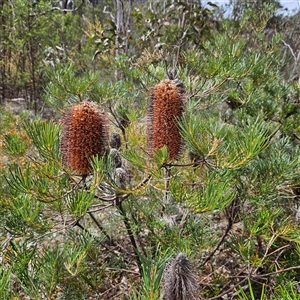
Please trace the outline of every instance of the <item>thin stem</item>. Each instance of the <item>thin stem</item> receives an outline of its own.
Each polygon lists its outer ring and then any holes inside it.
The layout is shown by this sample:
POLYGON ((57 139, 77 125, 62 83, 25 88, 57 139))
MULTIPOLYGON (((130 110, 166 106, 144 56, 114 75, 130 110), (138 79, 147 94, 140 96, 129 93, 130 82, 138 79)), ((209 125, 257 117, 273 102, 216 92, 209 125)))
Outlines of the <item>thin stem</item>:
POLYGON ((100 230, 106 237, 110 242, 112 240, 110 236, 107 233, 101 224, 100 224, 91 211, 89 212, 88 213, 94 222, 100 230))
POLYGON ((300 268, 300 266, 295 266, 291 267, 288 267, 290 268, 283 269, 276 271, 264 274, 256 275, 255 278, 263 278, 268 277, 274 275, 276 275, 280 273, 283 273, 295 270, 299 270, 300 268))
POLYGON ((77 226, 81 229, 91 237, 93 237, 91 233, 83 226, 80 224, 79 220, 77 220, 75 226, 77 226))
POLYGON ((165 190, 163 200, 163 212, 165 212, 166 207, 169 203, 169 183, 171 174, 171 170, 169 166, 165 165, 164 168, 164 174, 165 190))
POLYGON ((229 288, 229 289, 214 297, 208 298, 208 300, 213 300, 222 298, 222 297, 232 291, 237 287, 249 279, 249 277, 245 277, 245 278, 236 284, 229 288))
MULTIPOLYGON (((121 253, 127 253, 126 249, 117 244, 112 240, 110 240, 109 243, 104 242, 100 242, 102 246, 110 252, 115 255, 120 256, 123 254, 121 253), (110 247, 112 246, 113 248, 110 247)), ((95 239, 99 239, 88 231, 84 226, 79 223, 79 220, 77 220, 75 226, 77 226, 81 229, 91 237, 95 239)), ((128 264, 130 262, 125 259, 125 260, 128 264)), ((125 258, 122 255, 123 259, 125 258)))
POLYGON ((119 120, 117 116, 114 112, 111 106, 109 106, 109 109, 117 124, 116 124, 119 129, 121 130, 123 138, 125 143, 125 147, 127 148, 127 141, 126 132, 124 127, 120 121, 119 120))
POLYGON ((216 252, 222 244, 224 241, 231 228, 233 224, 233 220, 230 218, 228 218, 228 222, 227 227, 221 239, 215 248, 210 254, 204 261, 201 265, 200 267, 204 266, 211 258, 216 252))
POLYGON ((137 243, 134 236, 133 232, 131 228, 130 223, 123 206, 122 203, 122 199, 118 197, 117 196, 116 204, 123 218, 124 224, 135 253, 136 262, 137 262, 140 273, 141 275, 142 273, 142 265, 138 252, 138 248, 137 243))

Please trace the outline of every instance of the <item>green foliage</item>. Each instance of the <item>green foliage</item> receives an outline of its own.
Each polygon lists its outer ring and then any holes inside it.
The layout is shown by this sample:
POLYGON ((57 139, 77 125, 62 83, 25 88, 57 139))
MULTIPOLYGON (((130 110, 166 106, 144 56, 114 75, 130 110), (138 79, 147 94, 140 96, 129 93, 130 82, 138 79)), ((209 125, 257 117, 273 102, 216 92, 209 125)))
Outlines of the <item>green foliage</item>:
POLYGON ((9 262, 12 267, 12 271, 16 274, 17 278, 17 282, 24 290, 24 291, 34 299, 37 299, 39 294, 38 289, 38 278, 37 274, 34 269, 30 270, 29 266, 34 255, 36 251, 36 246, 27 247, 27 242, 23 243, 19 241, 15 243, 13 242, 10 243, 10 247, 6 253, 9 262))
POLYGON ((236 195, 236 191, 232 185, 232 178, 225 173, 219 173, 221 174, 212 173, 207 180, 205 187, 204 186, 200 195, 198 191, 191 193, 191 197, 188 202, 192 205, 197 212, 210 211, 214 211, 212 210, 218 209, 222 211, 226 206, 232 202, 236 195), (225 182, 223 178, 227 178, 225 182))
POLYGON ((20 196, 12 200, 10 204, 11 214, 8 218, 6 225, 17 235, 21 236, 33 234, 34 232, 38 232, 42 233, 49 229, 46 222, 40 223, 40 218, 43 206, 32 197, 26 195, 22 197, 20 196))
POLYGON ((147 253, 146 256, 140 255, 141 260, 142 264, 142 286, 139 290, 134 293, 133 299, 162 299, 162 296, 160 292, 161 286, 161 281, 165 265, 172 255, 172 253, 167 252, 162 254, 159 245, 156 251, 153 255, 151 253, 147 253))
POLYGON ((70 200, 69 199, 68 207, 71 213, 74 217, 75 218, 79 218, 85 215, 87 211, 90 207, 92 205, 93 201, 95 195, 93 193, 89 192, 88 193, 83 190, 76 190, 68 196, 70 200))
POLYGON ((11 133, 13 134, 8 134, 4 136, 5 140, 5 147, 6 149, 10 154, 18 156, 19 155, 23 155, 25 154, 26 146, 24 142, 18 134, 15 134, 11 133))
MULTIPOLYGON (((250 281, 249 279, 248 282, 249 288, 250 298, 247 296, 242 287, 239 287, 239 291, 240 293, 238 295, 240 300, 254 300, 258 299, 255 295, 250 281)), ((264 290, 264 286, 262 286, 262 287, 261 295, 259 299, 261 300, 267 299, 265 297, 264 290)))
POLYGON ((279 286, 278 291, 279 289, 279 292, 275 294, 275 299, 281 299, 294 300, 298 299, 299 295, 299 293, 297 290, 297 288, 298 282, 289 282, 284 286, 279 286))
POLYGON ((157 3, 144 7, 136 7, 132 14, 133 17, 137 25, 141 28, 141 32, 137 32, 139 34, 136 38, 136 31, 133 32, 134 39, 138 38, 137 45, 142 51, 141 47, 154 49, 155 48, 162 49, 169 52, 170 57, 166 58, 168 60, 172 58, 176 59, 176 51, 181 48, 186 49, 189 47, 194 48, 199 46, 204 38, 208 37, 214 24, 213 15, 213 10, 209 10, 215 6, 209 3, 210 7, 205 8, 197 3, 190 3, 182 1, 167 1, 163 3, 157 3))
POLYGON ((38 120, 34 122, 30 121, 24 121, 24 128, 26 132, 31 139, 33 143, 37 149, 42 159, 52 159, 59 162, 59 134, 61 129, 57 124, 52 121, 40 121, 38 120))
POLYGON ((73 64, 59 68, 53 69, 50 68, 48 71, 48 75, 50 82, 47 86, 46 92, 48 95, 47 99, 51 105, 55 107, 57 110, 61 110, 69 104, 78 102, 82 101, 86 99, 95 100, 93 96, 97 84, 98 74, 93 72, 86 72, 82 75, 76 75, 73 64))
POLYGON ((4 269, 6 268, 1 268, 0 271, 0 295, 2 299, 8 299, 8 296, 10 292, 10 280, 11 272, 6 270, 4 269))

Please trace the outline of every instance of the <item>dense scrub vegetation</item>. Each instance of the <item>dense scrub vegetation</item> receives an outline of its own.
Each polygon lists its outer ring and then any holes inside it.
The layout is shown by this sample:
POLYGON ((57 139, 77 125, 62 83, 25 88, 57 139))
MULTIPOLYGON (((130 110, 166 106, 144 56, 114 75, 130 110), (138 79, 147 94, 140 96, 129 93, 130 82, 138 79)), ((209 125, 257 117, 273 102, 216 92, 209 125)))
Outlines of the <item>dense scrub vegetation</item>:
POLYGON ((237 1, 229 18, 216 5, 201 6, 198 1, 74 1, 73 6, 63 9, 57 1, 1 0, 0 97, 0 213, 0 299, 298 299, 300 292, 300 229, 299 224, 300 166, 299 63, 298 16, 288 17, 275 13, 279 3, 271 1, 237 1), (25 110, 13 113, 10 108, 13 97, 25 103, 25 110))

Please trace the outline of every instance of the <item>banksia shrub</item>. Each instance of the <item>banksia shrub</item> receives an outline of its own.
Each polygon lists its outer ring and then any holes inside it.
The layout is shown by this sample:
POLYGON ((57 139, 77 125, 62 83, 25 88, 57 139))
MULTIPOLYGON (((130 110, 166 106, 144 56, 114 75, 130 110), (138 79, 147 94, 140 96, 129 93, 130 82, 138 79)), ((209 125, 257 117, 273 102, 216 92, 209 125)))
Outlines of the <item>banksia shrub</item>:
POLYGON ((150 104, 148 110, 148 139, 149 147, 151 152, 166 146, 168 150, 169 160, 177 159, 181 149, 181 138, 178 126, 177 125, 177 120, 182 116, 183 110, 183 103, 185 96, 185 90, 182 83, 178 80, 172 80, 166 79, 157 84, 150 92, 150 104))
POLYGON ((82 175, 88 175, 91 171, 90 158, 97 155, 101 157, 108 148, 109 138, 109 131, 108 120, 104 113, 100 111, 98 107, 95 103, 84 101, 69 108, 64 114, 62 118, 63 130, 61 140, 61 151, 63 163, 76 173, 82 175))

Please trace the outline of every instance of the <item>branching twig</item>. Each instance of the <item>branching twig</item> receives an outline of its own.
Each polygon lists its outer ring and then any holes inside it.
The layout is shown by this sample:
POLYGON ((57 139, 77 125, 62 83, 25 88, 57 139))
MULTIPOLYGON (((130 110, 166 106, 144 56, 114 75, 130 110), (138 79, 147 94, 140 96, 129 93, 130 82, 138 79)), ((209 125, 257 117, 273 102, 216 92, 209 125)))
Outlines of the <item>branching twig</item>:
POLYGON ((119 129, 121 130, 123 138, 125 143, 125 147, 127 148, 127 143, 126 132, 124 127, 118 118, 118 117, 113 110, 110 104, 109 107, 110 112, 114 118, 117 124, 116 124, 119 129))
POLYGON ((248 276, 246 277, 242 280, 233 286, 229 288, 229 289, 214 297, 208 298, 208 300, 213 300, 222 298, 223 296, 231 292, 236 288, 242 284, 250 278, 248 276))
POLYGON ((95 217, 92 212, 88 212, 88 213, 94 222, 100 230, 106 237, 110 242, 112 240, 110 236, 107 233, 103 227, 98 221, 95 217))
MULTIPOLYGON (((293 266, 295 267, 291 267, 283 269, 277 271, 271 272, 264 274, 255 274, 254 276, 253 272, 250 272, 250 274, 245 275, 244 278, 228 289, 222 292, 218 295, 210 298, 207 299, 209 300, 213 300, 222 298, 225 295, 230 293, 236 288, 239 286, 240 286, 245 282, 250 279, 254 281, 257 279, 265 279, 273 275, 277 275, 277 274, 291 271, 300 269, 300 266, 293 266)), ((240 276, 237 275, 233 277, 235 278, 239 278, 240 276)), ((201 299, 203 299, 202 296, 201 299)))
POLYGON ((204 159, 200 159, 202 160, 198 160, 191 163, 183 164, 178 164, 168 163, 164 164, 164 166, 175 167, 185 167, 198 165, 202 164, 206 164, 208 166, 214 166, 215 168, 215 165, 209 162, 211 160, 204 159))
POLYGON ((118 208, 122 217, 123 217, 124 224, 130 240, 134 251, 137 264, 140 271, 140 274, 142 274, 142 264, 140 258, 138 254, 138 248, 131 226, 128 218, 122 204, 122 199, 119 199, 117 196, 116 205, 118 208))
MULTIPOLYGON (((101 242, 101 246, 108 250, 111 253, 115 255, 121 256, 122 254, 121 252, 128 254, 128 252, 124 248, 117 244, 112 240, 110 240, 108 245, 106 242, 101 242), (109 247, 112 246, 113 248, 109 247), (119 250, 121 251, 118 251, 119 250)), ((75 225, 79 227, 81 229, 91 237, 93 238, 97 238, 97 237, 90 233, 85 227, 80 224, 78 220, 77 221, 75 225)), ((128 261, 122 257, 126 263, 129 263, 129 261, 128 261)))
POLYGON ((230 230, 231 229, 233 224, 233 221, 230 217, 228 220, 228 223, 225 231, 221 239, 215 248, 204 261, 200 266, 201 267, 203 266, 209 261, 219 248, 221 246, 230 230))
POLYGON ((283 44, 287 47, 288 47, 295 61, 296 61, 296 56, 293 50, 289 44, 288 44, 283 40, 282 39, 283 44))
POLYGON ((284 269, 282 269, 277 271, 271 272, 264 274, 255 275, 255 278, 263 278, 282 273, 300 269, 300 266, 293 266, 295 267, 291 267, 284 269))
POLYGON ((99 208, 90 209, 86 212, 91 213, 96 212, 107 209, 108 208, 113 206, 113 204, 108 204, 110 205, 103 206, 99 208))
POLYGON ((296 68, 300 58, 300 52, 298 51, 297 57, 291 46, 288 44, 283 40, 282 39, 283 44, 290 50, 291 54, 293 57, 294 61, 294 65, 292 70, 290 74, 290 79, 293 78, 296 68))
POLYGON ((226 78, 224 79, 219 83, 209 88, 205 91, 199 94, 195 93, 190 96, 189 99, 194 98, 192 97, 202 98, 208 95, 212 92, 219 88, 227 81, 231 79, 232 78, 226 78))
POLYGON ((164 190, 164 197, 162 207, 163 205, 162 212, 164 213, 166 209, 166 207, 169 203, 169 185, 171 173, 171 168, 168 166, 164 166, 164 185, 165 183, 164 190))

